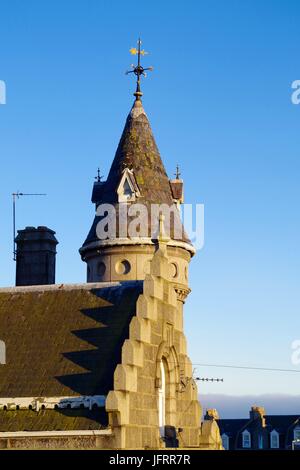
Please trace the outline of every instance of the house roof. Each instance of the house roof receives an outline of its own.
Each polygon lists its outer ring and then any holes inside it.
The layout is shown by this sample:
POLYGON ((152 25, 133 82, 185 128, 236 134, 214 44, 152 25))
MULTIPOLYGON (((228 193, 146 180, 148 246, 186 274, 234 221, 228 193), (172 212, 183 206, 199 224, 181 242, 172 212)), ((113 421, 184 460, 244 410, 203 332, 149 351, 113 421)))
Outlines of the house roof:
MULTIPOLYGON (((19 287, 8 289, 0 289, 0 335, 6 346, 6 364, 0 366, 0 398, 19 397, 66 397, 106 395, 113 385, 113 373, 121 358, 121 347, 128 334, 130 320, 135 313, 137 299, 142 291, 142 281, 129 281, 121 283, 103 283, 62 286, 47 286, 19 287)), ((88 426, 92 415, 80 410, 71 409, 69 414, 61 410, 47 410, 43 413, 33 415, 23 409, 14 412, 1 410, 0 425, 11 429, 16 427, 19 419, 24 420, 24 427, 41 427, 40 422, 47 421, 47 426, 62 426, 80 425, 88 426)), ((93 412, 98 418, 99 408, 93 412)))
POLYGON ((235 438, 235 437, 240 431, 249 421, 249 419, 221 419, 217 421, 220 431, 220 435, 225 434, 231 437, 235 438))
MULTIPOLYGON (((282 444, 282 447, 286 447, 287 443, 293 441, 293 430, 300 422, 300 415, 265 415, 266 431, 269 433, 275 430, 279 433, 282 444)), ((252 434, 253 429, 257 429, 257 420, 249 419, 220 419, 218 423, 221 435, 225 433, 229 437, 233 438, 233 443, 240 439, 240 434, 246 429, 252 434)), ((234 444, 230 445, 234 447, 234 444)))
POLYGON ((47 409, 38 411, 30 410, 0 410, 0 432, 35 431, 51 431, 86 430, 97 430, 104 429, 108 425, 107 415, 104 408, 101 408, 97 410, 80 409, 72 410, 67 409, 55 410, 49 410, 47 409))
POLYGON ((300 415, 267 415, 265 416, 266 420, 266 424, 270 429, 271 432, 274 428, 277 432, 282 433, 286 433, 290 427, 297 425, 300 419, 300 415))

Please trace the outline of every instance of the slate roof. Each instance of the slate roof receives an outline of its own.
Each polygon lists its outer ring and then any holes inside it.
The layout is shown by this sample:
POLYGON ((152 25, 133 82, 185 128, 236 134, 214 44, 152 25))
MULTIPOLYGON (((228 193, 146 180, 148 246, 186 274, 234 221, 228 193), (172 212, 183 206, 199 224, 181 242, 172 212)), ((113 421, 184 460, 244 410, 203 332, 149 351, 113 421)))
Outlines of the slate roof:
POLYGON ((267 426, 270 427, 271 432, 274 428, 277 432, 281 433, 285 433, 292 426, 297 424, 300 420, 300 415, 266 415, 265 417, 267 426))
POLYGON ((233 438, 234 439, 239 431, 249 422, 249 419, 221 419, 217 421, 219 426, 221 436, 224 433, 233 438))
MULTIPOLYGON (((265 418, 266 426, 271 432, 274 428, 278 433, 286 433, 288 429, 292 426, 297 424, 300 420, 300 415, 266 415, 265 418)), ((221 434, 225 433, 229 436, 235 436, 237 433, 246 429, 250 430, 252 426, 256 424, 255 420, 253 420, 249 419, 222 419, 218 420, 218 424, 220 429, 221 434)))
POLYGON ((115 192, 119 184, 124 169, 128 168, 133 171, 143 199, 155 203, 163 202, 172 204, 172 196, 168 177, 160 156, 151 128, 149 121, 140 101, 135 101, 134 105, 127 118, 123 132, 108 176, 103 194, 103 199, 107 202, 116 202, 117 198, 115 192))
MULTIPOLYGON (((293 439, 293 429, 300 424, 300 415, 265 415, 265 419, 266 427, 260 429, 269 434, 275 429, 279 434, 280 448, 289 448, 293 439)), ((238 448, 242 447, 241 433, 246 429, 251 433, 257 431, 258 429, 259 420, 247 419, 221 419, 216 422, 218 422, 221 436, 224 432, 231 439, 229 443, 230 445, 230 449, 238 448)))
POLYGON ((0 410, 0 432, 33 431, 60 431, 83 430, 96 430, 105 429, 108 423, 107 416, 104 408, 96 410, 80 409, 42 410, 37 412, 33 410, 0 410))
MULTIPOLYGON (((128 281, 121 283, 85 284, 73 286, 48 286, 20 287, 8 289, 0 289, 0 339, 6 343, 6 365, 0 365, 0 398, 15 397, 50 397, 96 395, 106 395, 113 385, 113 373, 121 358, 121 347, 128 334, 130 320, 135 313, 137 299, 142 291, 142 281, 128 281)), ((57 426, 61 429, 71 426, 89 428, 93 413, 86 414, 86 410, 42 410, 38 413, 22 410, 14 411, 1 411, 0 427, 16 428, 19 418, 25 422, 23 428, 38 430, 44 426, 57 426)), ((106 424, 106 418, 99 421, 99 416, 103 416, 98 409, 94 410, 95 424, 106 424)))
MULTIPOLYGON (((167 204, 169 207, 174 205, 172 189, 157 146, 152 132, 150 124, 141 102, 138 99, 134 104, 127 118, 125 126, 106 182, 95 183, 92 197, 92 201, 97 204, 104 203, 109 203, 114 205, 118 213, 118 200, 117 189, 121 180, 123 169, 128 168, 133 171, 140 193, 140 197, 135 201, 150 208, 151 204, 167 204)), ((96 227, 99 217, 95 217, 92 227, 84 243, 83 247, 90 242, 97 241, 96 231, 96 227)), ((189 239, 184 230, 180 236, 176 236, 171 228, 170 234, 172 238, 190 243, 189 239)), ((149 220, 149 236, 151 233, 151 225, 149 220)))
POLYGON ((268 415, 264 418, 266 418, 266 424, 270 432, 272 432, 272 430, 276 430, 279 434, 280 442, 282 447, 286 448, 290 448, 292 442, 294 438, 294 428, 300 426, 300 415, 268 415))
POLYGON ((220 431, 220 435, 226 434, 230 439, 229 440, 229 449, 231 450, 235 448, 236 442, 239 434, 245 427, 249 421, 249 419, 219 419, 217 421, 220 431))

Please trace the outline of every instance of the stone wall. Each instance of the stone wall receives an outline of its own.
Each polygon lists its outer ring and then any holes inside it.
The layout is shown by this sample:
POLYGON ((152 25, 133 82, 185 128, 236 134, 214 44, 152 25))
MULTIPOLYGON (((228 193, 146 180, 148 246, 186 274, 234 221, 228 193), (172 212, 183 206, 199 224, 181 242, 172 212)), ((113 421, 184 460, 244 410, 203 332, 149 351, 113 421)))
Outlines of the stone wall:
POLYGON ((39 450, 54 450, 63 449, 68 450, 89 449, 93 449, 97 448, 102 449, 112 449, 113 436, 77 436, 64 435, 58 436, 54 434, 52 437, 46 435, 42 437, 30 436, 30 432, 28 437, 0 437, 0 449, 16 449, 39 450))
POLYGON ((172 259, 168 254, 166 241, 160 240, 156 251, 151 261, 149 274, 145 277, 143 294, 139 296, 136 307, 136 314, 131 320, 128 339, 123 343, 121 361, 114 371, 114 385, 106 400, 106 407, 109 417, 109 427, 104 431, 105 435, 86 435, 78 431, 76 436, 45 432, 45 436, 1 436, 0 448, 64 449, 89 448, 112 449, 157 449, 165 447, 165 440, 160 434, 159 409, 159 391, 162 387, 161 365, 163 361, 166 379, 165 396, 165 425, 173 426, 176 430, 179 448, 218 449, 222 448, 218 426, 213 416, 201 425, 201 408, 197 396, 197 387, 192 375, 192 364, 187 355, 186 340, 183 331, 183 303, 189 292, 187 285, 174 283, 172 279, 172 259))
MULTIPOLYGON (((143 294, 139 298, 137 304, 137 315, 131 320, 129 339, 125 341, 122 350, 122 362, 117 366, 114 376, 114 390, 109 393, 106 403, 106 408, 109 413, 110 424, 114 430, 115 441, 114 446, 121 448, 157 448, 165 446, 164 440, 160 437, 158 403, 158 391, 161 385, 160 361, 164 361, 167 371, 165 424, 173 426, 177 429, 181 428, 178 434, 180 447, 199 447, 199 442, 201 409, 197 397, 197 387, 192 377, 192 366, 186 352, 186 339, 183 332, 183 311, 182 307, 184 299, 183 289, 176 291, 170 278, 172 269, 168 255, 166 243, 160 242, 150 266, 150 274, 146 275, 143 294)), ((189 290, 185 289, 187 294, 189 290)))

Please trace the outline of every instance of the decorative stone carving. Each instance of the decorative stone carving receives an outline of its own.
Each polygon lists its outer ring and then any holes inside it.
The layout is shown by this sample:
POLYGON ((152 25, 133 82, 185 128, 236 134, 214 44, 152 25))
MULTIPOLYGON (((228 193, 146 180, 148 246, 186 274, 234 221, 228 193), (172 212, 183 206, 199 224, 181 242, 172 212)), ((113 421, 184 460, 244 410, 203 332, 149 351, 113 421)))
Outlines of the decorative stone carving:
POLYGON ((187 297, 191 291, 191 289, 187 287, 179 286, 175 286, 175 291, 177 295, 177 299, 182 302, 185 303, 185 301, 187 297))

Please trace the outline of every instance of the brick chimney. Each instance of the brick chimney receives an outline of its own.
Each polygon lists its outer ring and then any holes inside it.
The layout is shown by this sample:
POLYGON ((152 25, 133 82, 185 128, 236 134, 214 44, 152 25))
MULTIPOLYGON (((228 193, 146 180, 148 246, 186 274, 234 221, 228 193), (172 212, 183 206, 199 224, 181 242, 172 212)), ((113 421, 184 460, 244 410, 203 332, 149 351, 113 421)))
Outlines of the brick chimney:
POLYGON ((18 234, 15 240, 16 242, 16 286, 40 285, 55 284, 56 245, 58 244, 54 231, 43 226, 36 227, 27 227, 23 230, 18 230, 18 234))

